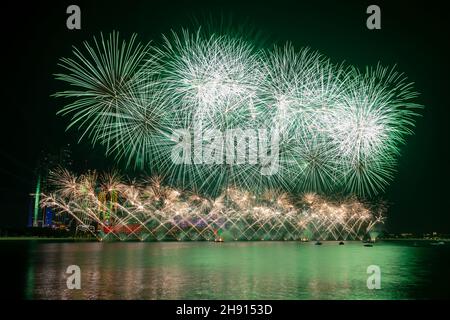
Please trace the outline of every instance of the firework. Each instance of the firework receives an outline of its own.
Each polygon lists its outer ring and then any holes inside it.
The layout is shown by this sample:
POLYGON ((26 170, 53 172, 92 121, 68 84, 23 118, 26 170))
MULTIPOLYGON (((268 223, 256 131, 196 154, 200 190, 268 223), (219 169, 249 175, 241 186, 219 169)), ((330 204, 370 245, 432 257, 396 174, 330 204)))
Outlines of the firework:
POLYGON ((99 143, 106 146, 108 154, 115 154, 118 160, 125 156, 130 164, 131 158, 136 159, 135 165, 140 166, 147 161, 154 144, 153 134, 158 132, 157 124, 160 120, 158 110, 164 106, 163 102, 155 100, 158 95, 152 94, 156 87, 152 84, 151 65, 154 65, 152 57, 148 55, 150 47, 136 42, 136 35, 132 35, 130 42, 120 41, 118 33, 113 33, 105 39, 102 34, 99 41, 94 36, 93 45, 84 42, 84 52, 75 48, 73 52, 75 58, 62 58, 59 65, 67 72, 58 74, 56 78, 69 84, 74 89, 56 93, 55 97, 77 97, 74 101, 61 109, 58 113, 66 116, 71 115, 72 121, 68 128, 75 126, 82 130, 81 138, 88 136, 93 144, 99 143), (146 65, 146 78, 140 77, 139 70, 146 65))
POLYGON ((101 44, 94 38, 94 46, 85 43, 86 54, 74 49, 74 59, 62 59, 61 64, 67 72, 56 76, 76 88, 55 95, 75 99, 60 110, 61 114, 73 116, 69 127, 77 126, 83 129, 81 137, 88 136, 94 145, 98 142, 106 146, 107 153, 131 166, 163 177, 170 185, 218 196, 230 186, 261 193, 268 189, 280 189, 293 194, 308 192, 331 193, 344 191, 361 196, 372 196, 381 191, 392 180, 401 145, 412 131, 417 105, 411 101, 418 96, 404 76, 393 69, 380 66, 361 72, 355 68, 333 63, 323 55, 308 49, 297 51, 291 45, 271 50, 257 50, 249 43, 237 37, 185 31, 164 36, 161 46, 139 45, 133 36, 129 44, 119 41, 118 34, 113 33, 107 41, 101 36, 101 44), (240 145, 246 153, 241 157, 234 149, 240 145), (174 154, 183 161, 174 161, 174 154))
POLYGON ((147 240, 215 240, 219 234, 231 240, 291 240, 306 239, 329 240, 343 240, 362 239, 378 223, 382 223, 384 210, 371 207, 353 197, 337 200, 331 200, 314 193, 308 193, 300 197, 294 197, 279 190, 267 191, 259 196, 245 190, 229 187, 226 192, 213 199, 188 191, 184 191, 163 185, 156 179, 127 183, 116 173, 99 175, 92 172, 77 177, 64 170, 58 170, 51 174, 55 189, 54 194, 42 195, 41 205, 54 208, 59 214, 67 214, 86 230, 99 239, 124 240, 134 239, 147 240))

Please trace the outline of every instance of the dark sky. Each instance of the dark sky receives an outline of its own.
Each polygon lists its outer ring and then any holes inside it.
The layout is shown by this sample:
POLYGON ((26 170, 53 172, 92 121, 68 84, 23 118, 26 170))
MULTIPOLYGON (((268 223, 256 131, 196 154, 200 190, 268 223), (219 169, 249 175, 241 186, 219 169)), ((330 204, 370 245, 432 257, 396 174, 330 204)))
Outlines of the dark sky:
POLYGON ((403 148, 396 177, 383 196, 390 204, 387 225, 389 231, 433 231, 450 232, 450 212, 448 208, 449 160, 449 97, 450 85, 448 12, 437 2, 427 1, 420 5, 404 1, 375 2, 371 1, 262 1, 125 1, 119 5, 108 1, 82 1, 73 0, 50 3, 36 1, 31 4, 15 4, 2 10, 2 68, 3 80, 0 163, 1 193, 0 225, 20 226, 26 224, 29 195, 32 190, 33 172, 40 150, 55 151, 68 142, 72 144, 74 161, 96 169, 112 163, 111 159, 104 160, 101 149, 92 150, 87 142, 77 145, 77 131, 66 132, 67 119, 55 115, 59 101, 49 96, 62 88, 52 75, 57 71, 58 57, 70 55, 72 45, 80 45, 83 40, 89 40, 98 33, 119 30, 125 37, 137 32, 141 41, 157 40, 172 28, 191 27, 194 20, 214 20, 221 17, 232 17, 233 25, 247 25, 270 43, 283 43, 289 40, 297 47, 308 46, 330 57, 333 62, 344 62, 363 68, 367 65, 376 65, 379 60, 385 65, 397 64, 399 70, 405 72, 421 94, 417 102, 426 106, 417 122, 415 133, 403 148), (79 4, 82 12, 82 30, 71 31, 66 28, 66 7, 71 4, 79 4), (382 14, 382 30, 371 31, 366 28, 366 7, 371 4, 379 4, 382 14))

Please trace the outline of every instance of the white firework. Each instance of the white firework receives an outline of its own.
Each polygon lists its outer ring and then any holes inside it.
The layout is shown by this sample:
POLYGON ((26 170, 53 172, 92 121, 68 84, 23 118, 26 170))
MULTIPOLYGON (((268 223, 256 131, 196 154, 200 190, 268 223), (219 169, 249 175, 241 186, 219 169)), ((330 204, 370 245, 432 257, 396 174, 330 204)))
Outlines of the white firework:
POLYGON ((218 194, 230 184, 259 193, 268 188, 280 188, 293 193, 305 191, 328 192, 339 192, 343 190, 363 196, 370 196, 381 191, 392 179, 401 144, 412 131, 417 105, 411 101, 418 96, 404 76, 393 69, 380 66, 361 72, 355 68, 336 65, 319 53, 306 49, 297 51, 290 45, 270 51, 257 50, 249 43, 239 38, 226 35, 205 34, 199 30, 193 33, 186 30, 163 38, 163 44, 152 48, 135 43, 135 36, 129 43, 119 42, 118 35, 114 33, 106 40, 101 36, 101 44, 94 39, 94 46, 85 43, 86 54, 74 49, 75 59, 62 59, 61 64, 68 74, 58 74, 57 78, 70 84, 75 89, 56 93, 60 97, 68 97, 76 99, 61 109, 60 113, 73 116, 69 127, 77 126, 83 130, 81 137, 89 136, 93 144, 98 142, 106 146, 107 153, 135 168, 145 169, 162 176, 174 186, 218 194), (277 160, 278 170, 270 175, 260 174, 268 166, 260 157, 256 163, 249 160, 256 154, 260 156, 269 149, 265 145, 251 143, 248 129, 258 133, 258 143, 263 135, 276 136, 276 148, 269 153, 277 160), (172 152, 180 141, 171 134, 184 130, 194 146, 201 145, 200 151, 191 151, 191 144, 186 148, 185 163, 173 162, 172 152), (228 147, 243 146, 247 158, 242 162, 227 161, 230 157, 228 147), (226 140, 227 132, 238 130, 232 140, 226 140))

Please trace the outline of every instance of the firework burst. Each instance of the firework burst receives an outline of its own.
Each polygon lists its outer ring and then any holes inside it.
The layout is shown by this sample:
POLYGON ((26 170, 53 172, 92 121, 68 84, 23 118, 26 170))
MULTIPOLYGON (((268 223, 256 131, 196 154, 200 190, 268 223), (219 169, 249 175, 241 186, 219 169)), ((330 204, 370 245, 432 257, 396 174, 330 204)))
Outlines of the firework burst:
MULTIPOLYGON (((153 47, 138 44, 134 35, 129 43, 119 41, 118 34, 114 33, 106 40, 102 36, 99 43, 94 37, 94 46, 85 43, 86 54, 74 48, 74 59, 61 59, 61 65, 67 73, 57 75, 57 79, 62 80, 73 86, 73 90, 56 93, 57 97, 74 98, 72 102, 61 109, 59 113, 73 116, 69 127, 77 126, 83 130, 81 137, 88 136, 94 145, 98 142, 106 146, 107 152, 126 164, 162 176, 171 185, 212 194, 217 196, 230 185, 260 193, 273 188, 296 194, 309 191, 330 193, 344 191, 362 196, 372 196, 381 191, 392 180, 401 145, 412 131, 418 105, 411 101, 418 96, 404 76, 392 68, 378 66, 361 72, 355 68, 331 63, 325 56, 308 49, 297 51, 290 44, 270 50, 257 50, 248 42, 236 37, 185 31, 164 36, 161 45, 153 47), (250 143, 249 130, 258 131, 257 138, 276 135, 276 148, 271 151, 276 158, 277 170, 269 175, 261 173, 268 163, 250 161, 251 156, 269 150, 263 145, 250 143), (180 130, 188 133, 189 141, 197 139, 193 147, 202 146, 191 154, 184 155, 185 162, 179 164, 173 161, 173 150, 181 141, 172 134, 180 130), (246 161, 229 161, 228 146, 245 145, 246 161), (231 130, 238 130, 230 142, 225 135, 231 130)), ((185 150, 191 151, 191 144, 185 150)))
POLYGON ((378 223, 382 223, 384 209, 371 207, 353 197, 336 200, 332 200, 314 193, 308 193, 301 197, 295 197, 279 190, 268 190, 258 196, 249 191, 231 187, 214 199, 189 191, 185 191, 163 185, 158 180, 146 178, 141 181, 125 182, 117 173, 99 174, 92 172, 77 177, 64 170, 58 170, 50 174, 55 185, 55 192, 47 195, 43 193, 41 205, 55 209, 60 214, 66 214, 77 222, 79 229, 91 233, 100 240, 127 240, 131 239, 148 240, 213 240, 222 237, 232 240, 297 240, 301 239, 334 240, 346 240, 361 239, 378 223))

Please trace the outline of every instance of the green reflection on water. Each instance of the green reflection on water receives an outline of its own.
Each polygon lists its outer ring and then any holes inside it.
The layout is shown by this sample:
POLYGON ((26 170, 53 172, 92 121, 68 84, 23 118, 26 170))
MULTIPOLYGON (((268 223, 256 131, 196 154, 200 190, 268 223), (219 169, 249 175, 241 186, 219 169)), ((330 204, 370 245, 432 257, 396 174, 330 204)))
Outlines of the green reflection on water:
POLYGON ((321 246, 316 246, 312 243, 282 242, 231 242, 225 243, 185 242, 181 243, 41 243, 31 253, 34 258, 29 260, 26 287, 26 298, 43 299, 405 299, 430 297, 432 279, 440 269, 429 267, 444 255, 449 256, 449 248, 415 247, 411 245, 388 243, 379 243, 369 249, 358 242, 348 242, 343 246, 338 246, 336 242, 326 242, 321 246), (79 265, 82 272, 82 290, 67 290, 65 270, 71 264, 79 265), (369 265, 378 265, 381 269, 381 290, 368 290, 366 283, 368 276, 366 272, 369 265))

